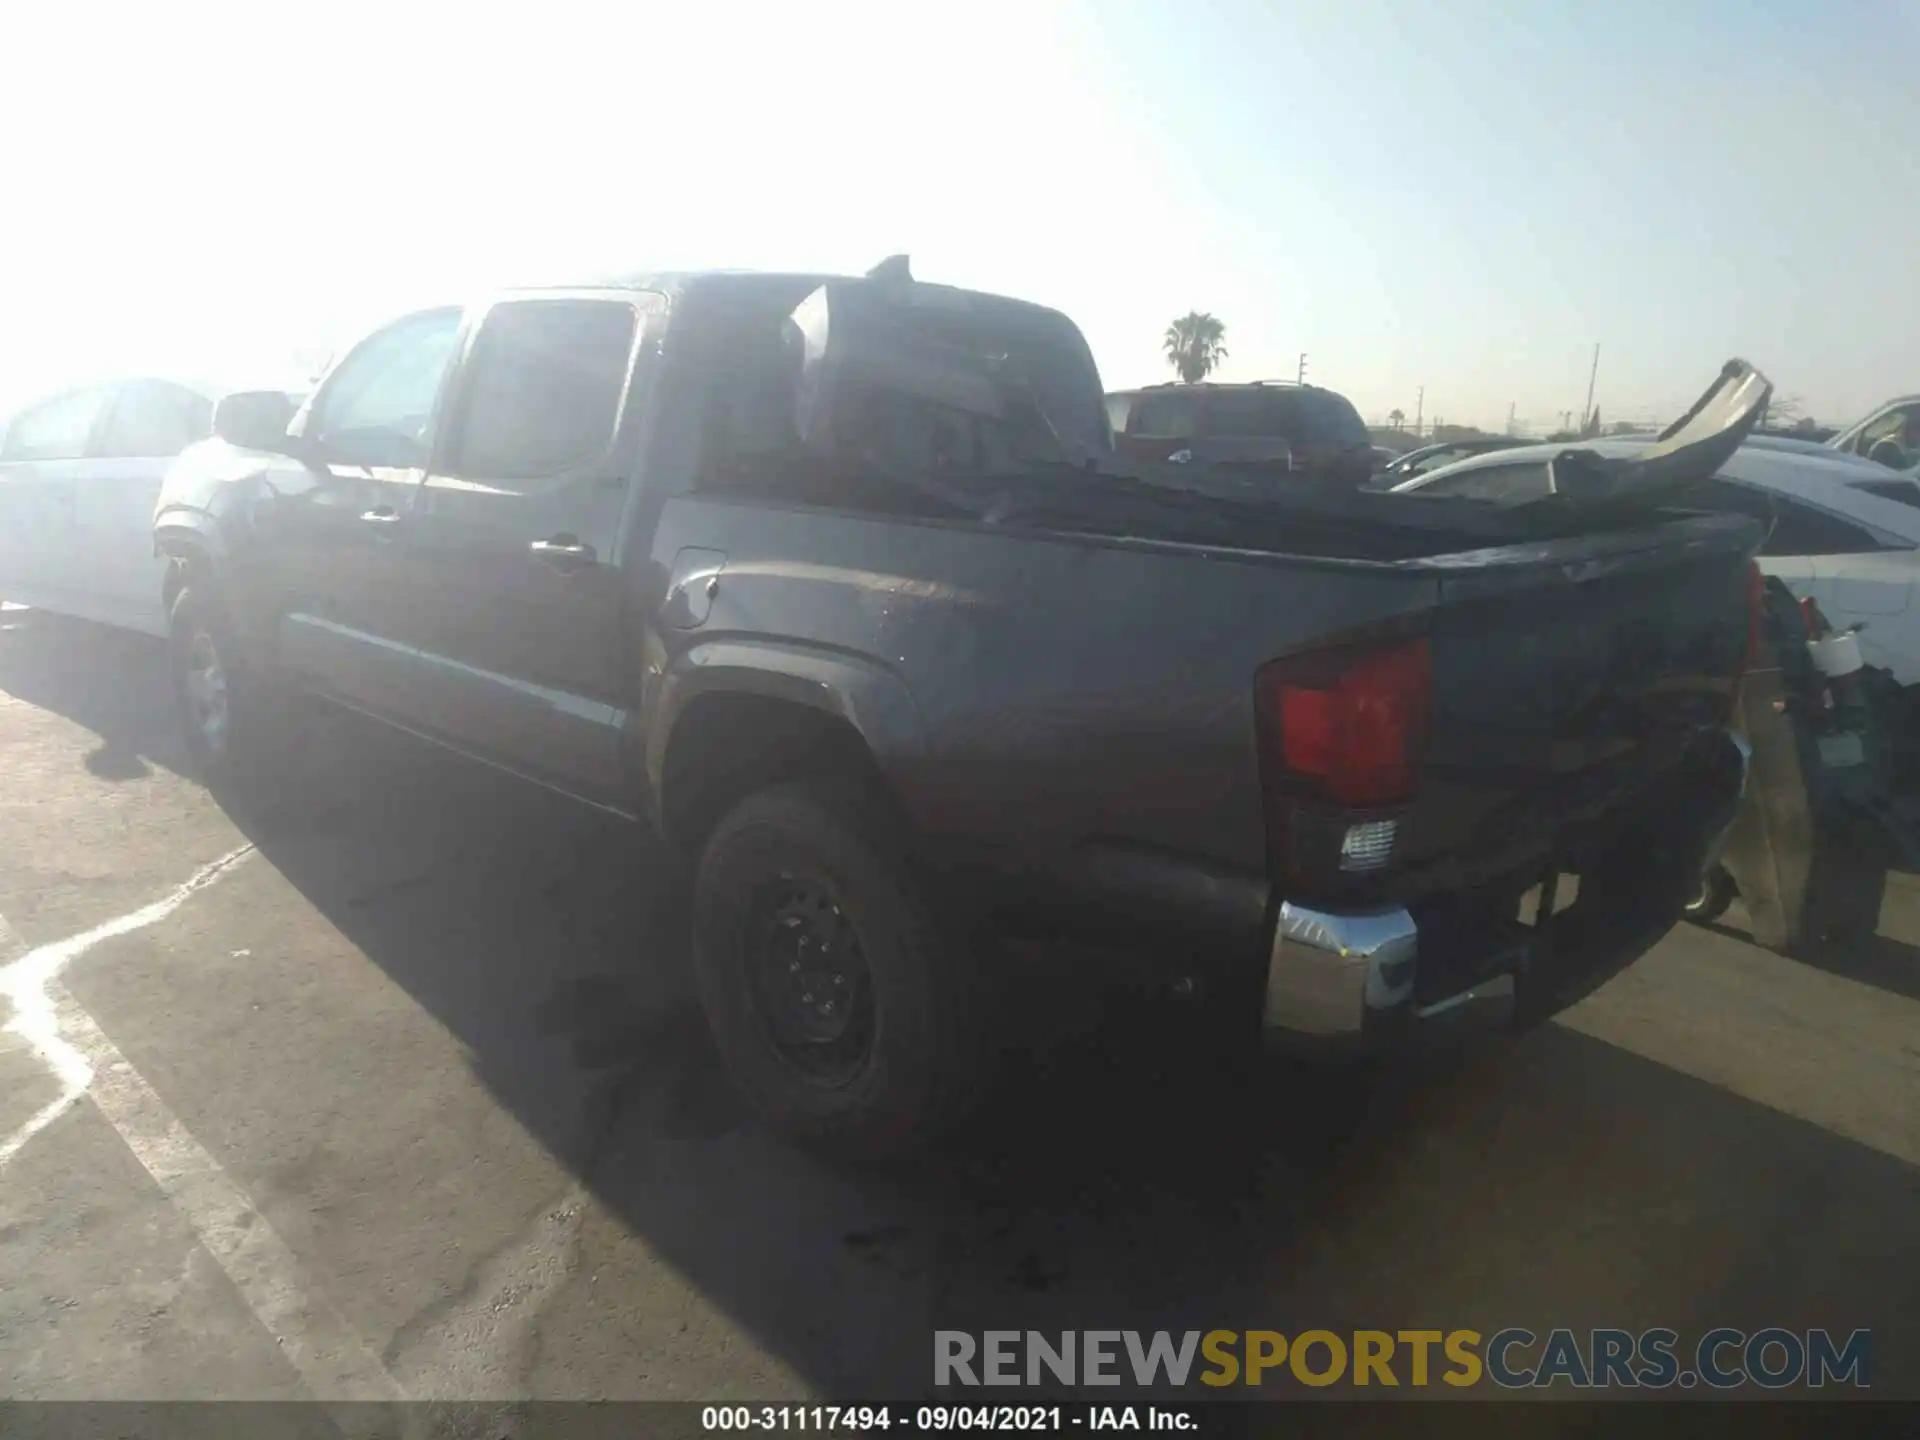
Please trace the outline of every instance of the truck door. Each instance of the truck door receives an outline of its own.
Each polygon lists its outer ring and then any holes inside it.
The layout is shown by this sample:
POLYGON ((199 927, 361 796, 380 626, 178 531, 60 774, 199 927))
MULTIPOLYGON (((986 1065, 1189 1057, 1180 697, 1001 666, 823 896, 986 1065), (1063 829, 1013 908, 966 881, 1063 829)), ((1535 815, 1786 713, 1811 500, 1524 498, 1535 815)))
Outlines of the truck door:
POLYGON ((553 292, 496 302, 483 317, 467 351, 451 406, 451 419, 412 514, 409 552, 420 722, 460 746, 590 799, 616 804, 622 794, 621 738, 630 688, 622 640, 619 538, 629 486, 616 447, 650 296, 617 292, 553 292))
POLYGON ((408 633, 414 619, 404 581, 404 533, 431 445, 442 388, 461 332, 461 311, 447 307, 405 316, 361 341, 330 373, 289 430, 304 439, 304 454, 275 468, 252 514, 254 532, 271 582, 279 661, 319 689, 381 714, 406 719, 412 674, 408 633))

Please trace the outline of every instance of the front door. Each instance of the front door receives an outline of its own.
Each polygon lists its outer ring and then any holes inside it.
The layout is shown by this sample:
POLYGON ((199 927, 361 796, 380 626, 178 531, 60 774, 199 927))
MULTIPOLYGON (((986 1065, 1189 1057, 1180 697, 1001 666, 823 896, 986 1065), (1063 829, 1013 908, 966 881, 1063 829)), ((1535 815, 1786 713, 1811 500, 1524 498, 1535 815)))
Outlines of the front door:
POLYGON ((479 754, 592 800, 621 802, 621 738, 631 691, 621 628, 620 534, 630 477, 618 461, 626 398, 648 307, 641 295, 576 292, 504 300, 489 309, 472 340, 450 408, 451 420, 412 517, 410 539, 421 681, 416 693, 423 726, 479 754))
POLYGON ((209 435, 212 401, 189 389, 163 380, 143 379, 118 384, 87 475, 76 486, 77 549, 73 559, 75 574, 108 615, 133 628, 164 635, 167 622, 161 608, 164 562, 154 554, 153 517, 162 481, 173 460, 185 447, 209 435))
POLYGON ((462 312, 449 307, 404 316, 361 342, 333 369, 289 430, 298 441, 295 461, 277 463, 253 510, 255 529, 273 588, 279 662, 314 687, 377 713, 405 718, 412 646, 405 534, 431 447, 443 383, 457 348, 462 312))
POLYGON ((88 608, 86 591, 73 572, 72 557, 77 545, 77 487, 93 463, 86 458, 110 396, 107 387, 91 387, 53 396, 13 416, 0 447, 0 599, 40 606, 64 613, 84 613, 88 608))

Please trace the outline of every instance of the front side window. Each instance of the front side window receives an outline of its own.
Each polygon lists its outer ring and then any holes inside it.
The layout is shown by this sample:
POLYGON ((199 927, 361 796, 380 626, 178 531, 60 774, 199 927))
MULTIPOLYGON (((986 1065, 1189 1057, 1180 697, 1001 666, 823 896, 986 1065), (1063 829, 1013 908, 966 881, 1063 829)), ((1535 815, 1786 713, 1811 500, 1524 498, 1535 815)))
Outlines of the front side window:
POLYGON ((1141 396, 1134 410, 1129 434, 1139 437, 1165 439, 1192 439, 1196 428, 1195 407, 1192 396, 1173 392, 1159 392, 1141 396))
POLYGON ((598 461, 611 446, 625 390, 638 319, 634 306, 624 301, 589 299, 542 299, 503 302, 489 312, 473 347, 448 472, 453 477, 487 481, 529 481, 558 476, 598 461))
POLYGON ((120 386, 97 453, 103 457, 170 458, 211 432, 211 401, 183 387, 158 381, 136 381, 120 386))
POLYGON ((70 392, 45 401, 16 415, 7 430, 4 443, 0 448, 0 461, 44 461, 82 458, 105 403, 107 391, 98 388, 70 392))
POLYGON ((461 319, 459 310, 445 309, 410 315, 370 337, 351 352, 328 379, 317 403, 313 436, 328 459, 367 465, 413 466, 425 463, 427 431, 444 376, 452 359, 461 319))
POLYGON ((1864 425, 1853 448, 1856 453, 1897 466, 1904 466, 1912 452, 1920 449, 1920 405, 1906 405, 1888 411, 1864 425))

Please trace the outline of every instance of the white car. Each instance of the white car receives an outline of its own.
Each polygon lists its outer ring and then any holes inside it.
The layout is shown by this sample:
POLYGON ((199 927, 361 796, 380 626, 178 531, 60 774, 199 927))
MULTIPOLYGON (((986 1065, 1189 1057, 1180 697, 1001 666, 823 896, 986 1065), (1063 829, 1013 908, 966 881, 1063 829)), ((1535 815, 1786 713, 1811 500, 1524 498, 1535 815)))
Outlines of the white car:
POLYGON ((161 600, 164 565, 153 549, 152 518, 163 475, 185 447, 210 435, 215 389, 156 378, 132 378, 73 388, 42 399, 15 413, 0 431, 0 600, 163 636, 168 632, 161 600))
POLYGON ((1920 463, 1920 396, 1909 395, 1886 401, 1865 417, 1824 441, 1807 441, 1779 435, 1752 436, 1746 443, 1751 446, 1797 452, 1852 457, 1902 472, 1920 463))
MULTIPOLYGON (((1834 626, 1864 625, 1858 640, 1867 663, 1889 670, 1902 685, 1920 685, 1920 479, 1920 471, 1893 472, 1840 453, 1819 454, 1747 444, 1687 503, 1692 508, 1734 510, 1754 516, 1771 527, 1758 557, 1764 572, 1779 577, 1798 597, 1812 597, 1834 626)), ((1498 500, 1545 488, 1549 459, 1570 448, 1590 449, 1604 456, 1628 457, 1652 442, 1650 436, 1528 446, 1468 459, 1422 475, 1395 487, 1394 491, 1498 500)))

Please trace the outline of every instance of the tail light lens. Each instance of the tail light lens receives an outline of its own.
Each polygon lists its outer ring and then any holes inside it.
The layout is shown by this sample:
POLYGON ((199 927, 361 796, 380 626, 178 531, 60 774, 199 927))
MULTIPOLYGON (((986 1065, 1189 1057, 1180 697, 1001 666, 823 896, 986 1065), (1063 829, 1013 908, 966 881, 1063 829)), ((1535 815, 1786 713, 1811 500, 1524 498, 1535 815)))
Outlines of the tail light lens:
POLYGON ((1295 657, 1267 667, 1261 674, 1262 709, 1280 777, 1294 785, 1303 784, 1346 807, 1378 807, 1406 801, 1414 793, 1419 749, 1428 725, 1431 699, 1431 665, 1426 639, 1421 638, 1384 647, 1295 657))

